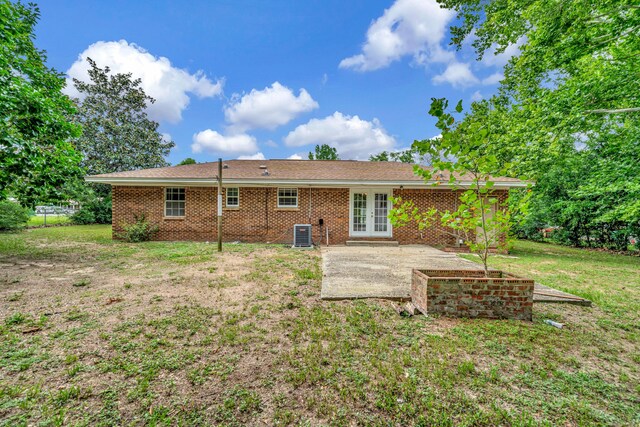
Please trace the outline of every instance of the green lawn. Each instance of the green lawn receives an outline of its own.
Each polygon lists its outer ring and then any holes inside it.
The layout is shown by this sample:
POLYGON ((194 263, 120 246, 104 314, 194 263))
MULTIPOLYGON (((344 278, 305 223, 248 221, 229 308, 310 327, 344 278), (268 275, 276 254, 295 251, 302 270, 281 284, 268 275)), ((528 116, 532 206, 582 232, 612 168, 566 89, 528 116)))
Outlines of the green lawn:
POLYGON ((137 245, 111 241, 109 226, 71 226, 0 235, 0 425, 487 425, 638 425, 640 421, 640 316, 640 259, 518 241, 509 257, 495 257, 491 264, 596 301, 594 308, 559 305, 534 306, 534 322, 471 320, 398 316, 389 301, 324 302, 318 299, 322 274, 319 251, 297 251, 274 245, 225 245, 225 252, 219 255, 212 244, 151 242, 137 245), (542 323, 548 317, 567 324, 561 331, 542 323))
MULTIPOLYGON (((47 225, 67 224, 71 222, 70 221, 69 217, 65 215, 47 215, 46 220, 47 225)), ((36 215, 30 217, 27 223, 27 226, 32 227, 36 227, 43 226, 45 217, 43 216, 34 216, 36 215)))

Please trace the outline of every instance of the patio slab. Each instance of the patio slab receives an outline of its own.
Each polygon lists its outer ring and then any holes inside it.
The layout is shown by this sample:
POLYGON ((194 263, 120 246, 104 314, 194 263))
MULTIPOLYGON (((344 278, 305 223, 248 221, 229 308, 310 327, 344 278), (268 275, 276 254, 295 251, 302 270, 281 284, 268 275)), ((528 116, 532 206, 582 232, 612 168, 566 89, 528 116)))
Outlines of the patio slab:
POLYGON ((470 261, 458 257, 453 253, 447 253, 431 247, 422 245, 406 245, 394 247, 382 246, 333 246, 321 248, 323 267, 323 274, 321 298, 334 300, 341 299, 380 298, 398 300, 410 300, 411 270, 415 268, 472 269, 477 269, 478 265, 470 261))
MULTIPOLYGON (((321 248, 323 268, 321 299, 332 300, 375 298, 398 300, 410 300, 411 272, 413 268, 438 269, 464 269, 475 270, 479 268, 478 264, 459 257, 454 253, 446 252, 424 245, 392 246, 333 246, 321 248)), ((534 302, 541 303, 565 303, 591 306, 591 301, 535 283, 534 302)))

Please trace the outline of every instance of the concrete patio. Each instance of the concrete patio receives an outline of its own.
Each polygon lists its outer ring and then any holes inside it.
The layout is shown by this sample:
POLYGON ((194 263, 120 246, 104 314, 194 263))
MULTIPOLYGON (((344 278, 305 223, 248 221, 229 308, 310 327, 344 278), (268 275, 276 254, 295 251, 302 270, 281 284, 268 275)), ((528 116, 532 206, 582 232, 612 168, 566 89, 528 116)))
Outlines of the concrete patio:
MULTIPOLYGON (((332 300, 370 298, 378 298, 396 300, 410 300, 411 270, 415 268, 446 269, 482 269, 479 264, 460 258, 454 253, 445 252, 425 245, 408 245, 404 246, 334 246, 321 248, 323 269, 321 299, 332 300)), ((591 302, 585 299, 535 283, 534 303, 566 303, 590 306, 591 302)))
POLYGON ((453 253, 447 253, 431 247, 422 245, 392 246, 331 246, 322 248, 323 275, 321 295, 321 299, 339 299, 380 298, 401 300, 410 298, 411 272, 412 268, 474 269, 478 269, 478 264, 458 257, 453 253))

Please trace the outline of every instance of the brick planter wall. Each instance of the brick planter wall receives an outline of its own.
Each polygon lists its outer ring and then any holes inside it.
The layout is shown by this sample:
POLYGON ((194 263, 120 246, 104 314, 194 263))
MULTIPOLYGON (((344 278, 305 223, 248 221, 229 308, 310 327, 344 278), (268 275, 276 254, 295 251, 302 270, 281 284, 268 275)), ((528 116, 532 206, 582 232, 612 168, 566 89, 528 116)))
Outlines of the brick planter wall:
POLYGON ((411 295, 413 304, 424 314, 437 314, 455 317, 502 319, 532 320, 532 315, 534 280, 521 278, 501 271, 492 271, 489 278, 484 277, 484 272, 480 270, 425 270, 413 269, 411 295))

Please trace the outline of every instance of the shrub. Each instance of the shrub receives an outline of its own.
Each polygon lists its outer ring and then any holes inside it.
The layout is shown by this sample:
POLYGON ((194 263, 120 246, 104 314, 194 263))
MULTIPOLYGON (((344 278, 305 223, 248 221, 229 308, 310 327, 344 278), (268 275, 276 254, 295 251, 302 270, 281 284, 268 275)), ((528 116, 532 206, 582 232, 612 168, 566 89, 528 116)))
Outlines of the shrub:
POLYGON ((534 241, 543 241, 544 237, 541 230, 546 227, 544 223, 533 221, 527 219, 513 228, 513 232, 516 237, 520 239, 526 239, 534 241))
POLYGON ((92 210, 87 208, 84 205, 81 209, 70 217, 71 222, 82 225, 87 224, 92 224, 96 223, 95 216, 92 210))
POLYGON ((630 241, 632 237, 632 231, 627 228, 617 230, 610 232, 610 241, 603 245, 608 249, 619 250, 623 251, 628 250, 630 245, 630 241))
POLYGON ((96 198, 84 204, 80 210, 71 216, 71 221, 76 224, 110 224, 112 220, 112 206, 111 197, 105 198, 96 198))
POLYGON ((144 213, 140 215, 134 215, 134 223, 122 223, 123 233, 117 233, 117 237, 125 240, 129 242, 136 243, 151 240, 153 236, 157 233, 159 228, 158 225, 148 222, 144 213))
POLYGON ((29 210, 21 206, 17 203, 9 201, 0 201, 0 231, 16 231, 25 227, 27 222, 29 219, 29 210))

